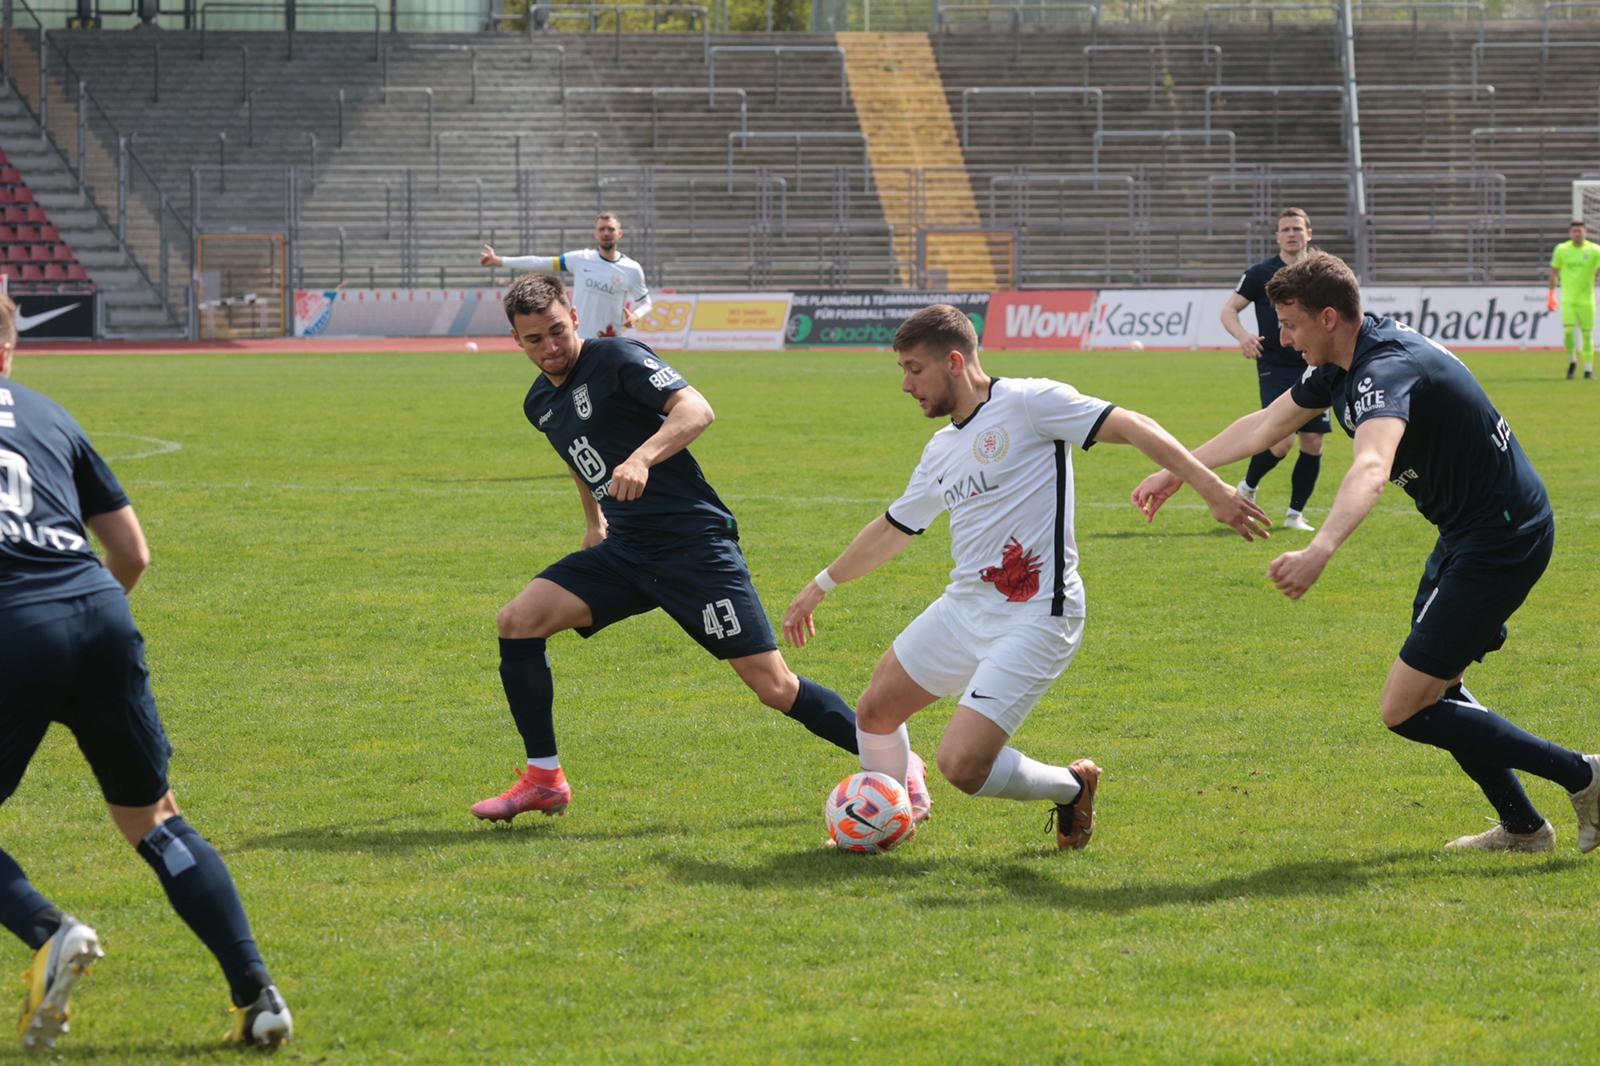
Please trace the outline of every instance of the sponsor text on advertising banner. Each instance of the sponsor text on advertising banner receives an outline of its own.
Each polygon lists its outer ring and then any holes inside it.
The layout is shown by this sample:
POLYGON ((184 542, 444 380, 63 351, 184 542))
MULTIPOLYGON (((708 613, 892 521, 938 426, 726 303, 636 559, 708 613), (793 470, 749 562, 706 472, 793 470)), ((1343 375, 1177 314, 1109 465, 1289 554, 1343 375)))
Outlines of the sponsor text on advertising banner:
POLYGON ((785 339, 790 347, 812 347, 889 348, 901 323, 914 312, 932 304, 949 304, 967 313, 981 337, 984 332, 990 298, 987 292, 956 292, 921 290, 870 292, 802 291, 794 293, 785 339))
POLYGON ((1093 290, 998 291, 991 296, 987 324, 982 336, 983 347, 996 350, 1076 350, 1086 347, 1092 329, 1096 294, 1093 290))
POLYGON ((789 313, 790 293, 729 293, 699 294, 685 343, 687 348, 709 350, 773 350, 782 349, 785 323, 789 313))
POLYGON ((696 295, 663 292, 655 294, 649 314, 639 321, 633 329, 625 331, 625 335, 636 339, 656 350, 680 350, 685 347, 690 325, 695 313, 696 295))

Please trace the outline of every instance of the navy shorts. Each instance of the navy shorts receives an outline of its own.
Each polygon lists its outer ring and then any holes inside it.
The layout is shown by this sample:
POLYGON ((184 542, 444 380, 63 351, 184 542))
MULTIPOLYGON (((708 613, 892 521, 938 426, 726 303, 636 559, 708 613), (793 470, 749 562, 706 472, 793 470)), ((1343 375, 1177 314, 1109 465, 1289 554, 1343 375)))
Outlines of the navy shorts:
POLYGON ((610 539, 557 561, 538 575, 573 593, 589 607, 594 622, 576 631, 585 638, 620 620, 660 608, 714 657, 725 660, 773 651, 778 647, 745 562, 735 540, 707 537, 678 552, 661 555, 645 555, 610 539))
MULTIPOLYGON (((1301 380, 1305 369, 1303 365, 1289 366, 1258 361, 1257 366, 1261 408, 1266 408, 1301 380)), ((1298 432, 1325 434, 1332 432, 1332 422, 1326 409, 1303 424, 1298 432)))
POLYGON ((1548 566, 1554 546, 1554 522, 1546 524, 1493 545, 1452 546, 1441 536, 1427 562, 1412 609, 1412 629, 1398 657, 1409 666, 1433 677, 1450 681, 1470 665, 1503 646, 1507 635, 1506 622, 1520 606, 1548 566))
POLYGON ((0 613, 0 749, 0 802, 13 795, 52 720, 69 728, 98 781, 107 804, 139 808, 157 802, 168 790, 167 771, 171 748, 157 712, 144 659, 144 644, 121 590, 108 590, 73 599, 29 605, 0 613))

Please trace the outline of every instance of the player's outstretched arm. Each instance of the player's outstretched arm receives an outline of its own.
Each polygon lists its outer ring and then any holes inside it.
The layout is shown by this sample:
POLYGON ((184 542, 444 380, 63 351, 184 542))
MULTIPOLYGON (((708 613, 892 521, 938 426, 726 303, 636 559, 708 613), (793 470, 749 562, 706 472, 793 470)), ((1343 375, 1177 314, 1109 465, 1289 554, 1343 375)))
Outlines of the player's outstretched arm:
POLYGON ((1257 505, 1246 500, 1202 463, 1155 420, 1125 408, 1116 408, 1105 418, 1096 433, 1096 442, 1129 444, 1196 489, 1206 502, 1217 521, 1232 528, 1247 540, 1268 536, 1269 519, 1257 505))
POLYGON ((803 647, 809 638, 815 635, 814 612, 828 592, 835 585, 864 576, 895 557, 911 541, 912 536, 890 522, 886 516, 879 516, 865 526, 842 553, 818 575, 827 588, 822 587, 815 578, 809 581, 789 605, 782 622, 782 628, 786 641, 797 647, 803 647))
POLYGON ((1391 417, 1369 418, 1356 429, 1352 463, 1341 483, 1329 515, 1306 548, 1281 555, 1269 565, 1268 576, 1289 599, 1299 599, 1315 584, 1334 553, 1355 530, 1375 505, 1387 483, 1397 449, 1407 426, 1404 420, 1391 417))
POLYGON ((132 507, 126 506, 113 511, 104 513, 88 518, 86 524, 103 549, 105 565, 126 592, 130 593, 150 563, 150 554, 142 528, 132 507))
MULTIPOLYGON (((1215 437, 1193 450, 1193 457, 1209 469, 1214 469, 1256 454, 1299 429, 1314 414, 1311 410, 1298 406, 1286 391, 1265 409, 1252 412, 1238 419, 1215 437)), ((1161 470, 1146 478, 1132 492, 1131 501, 1151 522, 1161 505, 1181 487, 1183 480, 1170 470, 1161 470)))
POLYGON ((670 393, 662 408, 666 418, 659 429, 613 470, 610 492, 612 499, 625 502, 636 499, 644 492, 649 476, 649 468, 681 451, 696 439, 714 421, 715 415, 708 401, 691 386, 670 393))

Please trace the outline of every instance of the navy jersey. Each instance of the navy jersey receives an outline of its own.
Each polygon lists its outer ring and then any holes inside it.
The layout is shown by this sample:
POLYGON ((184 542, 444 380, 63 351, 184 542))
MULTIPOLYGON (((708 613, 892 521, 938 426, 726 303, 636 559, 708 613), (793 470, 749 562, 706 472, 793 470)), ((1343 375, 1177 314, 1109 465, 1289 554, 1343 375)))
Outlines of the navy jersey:
POLYGON ((1353 437, 1358 426, 1370 418, 1393 417, 1407 422, 1389 477, 1414 499, 1418 510, 1446 536, 1461 543, 1500 539, 1512 532, 1529 530, 1553 517, 1546 489, 1507 424, 1468 369, 1448 349, 1387 316, 1381 319, 1369 313, 1364 317, 1350 371, 1328 364, 1309 371, 1291 392, 1293 400, 1304 408, 1331 408, 1344 430, 1353 437))
POLYGON ((629 338, 595 338, 583 342, 579 357, 565 382, 556 387, 541 373, 530 389, 524 403, 525 415, 592 491, 608 523, 608 536, 642 553, 657 555, 680 549, 684 538, 709 535, 737 537, 735 518, 708 483, 696 461, 686 448, 651 468, 643 494, 635 500, 619 503, 608 494, 612 471, 659 429, 666 417, 661 410, 670 394, 688 386, 686 381, 648 347, 629 338))
POLYGON ((122 589, 91 549, 84 522, 89 518, 126 507, 130 502, 109 468, 94 450, 83 430, 63 407, 31 389, 0 378, 0 611, 35 603, 73 598, 107 589, 122 589))
POLYGON ((1256 333, 1263 338, 1259 363, 1304 369, 1306 364, 1299 351, 1281 346, 1279 320, 1271 301, 1266 295, 1266 285, 1276 273, 1286 265, 1279 254, 1252 266, 1241 276, 1236 292, 1252 302, 1256 319, 1256 333))

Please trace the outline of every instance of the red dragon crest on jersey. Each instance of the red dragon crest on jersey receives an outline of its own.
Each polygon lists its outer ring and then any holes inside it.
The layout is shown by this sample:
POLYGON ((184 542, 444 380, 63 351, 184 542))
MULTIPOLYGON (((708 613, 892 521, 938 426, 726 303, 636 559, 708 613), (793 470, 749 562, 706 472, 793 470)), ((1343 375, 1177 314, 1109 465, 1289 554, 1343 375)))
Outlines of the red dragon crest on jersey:
POLYGON ((1039 574, 1042 567, 1038 555, 1025 549, 1014 537, 1009 539, 1003 551, 1001 565, 997 567, 986 567, 980 571, 979 576, 984 582, 991 583, 1011 602, 1024 602, 1032 598, 1039 590, 1039 574))

